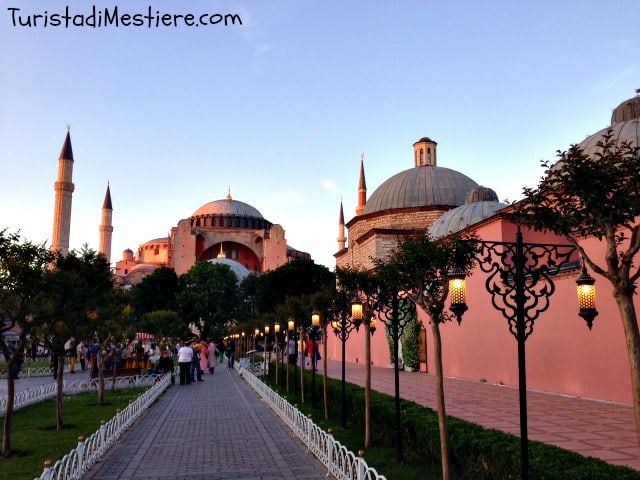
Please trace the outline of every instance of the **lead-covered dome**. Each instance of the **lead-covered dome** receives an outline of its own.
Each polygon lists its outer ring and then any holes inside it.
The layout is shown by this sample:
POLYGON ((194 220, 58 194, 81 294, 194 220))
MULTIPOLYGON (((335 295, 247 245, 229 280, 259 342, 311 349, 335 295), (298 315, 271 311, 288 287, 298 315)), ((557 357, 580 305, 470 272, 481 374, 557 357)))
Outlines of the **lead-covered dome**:
POLYGON ((611 125, 586 138, 586 139, 579 143, 579 147, 585 151, 588 155, 593 155, 597 149, 597 144, 610 128, 616 145, 624 141, 630 142, 634 146, 640 146, 640 94, 636 96, 623 102, 614 109, 611 118, 611 125))
POLYGON ((258 210, 252 206, 243 202, 226 197, 227 198, 214 201, 204 204, 194 212, 192 216, 215 215, 231 215, 247 217, 264 218, 258 210))
POLYGON ((429 233, 432 238, 437 239, 459 231, 469 226, 480 222, 494 215, 507 205, 499 201, 498 197, 494 190, 483 186, 473 189, 466 194, 467 203, 446 212, 433 223, 429 228, 429 233))
POLYGON ((390 209, 431 206, 458 206, 464 204, 467 192, 478 187, 477 183, 466 175, 448 168, 435 166, 419 166, 399 173, 391 177, 378 187, 367 201, 363 213, 367 214, 390 209))

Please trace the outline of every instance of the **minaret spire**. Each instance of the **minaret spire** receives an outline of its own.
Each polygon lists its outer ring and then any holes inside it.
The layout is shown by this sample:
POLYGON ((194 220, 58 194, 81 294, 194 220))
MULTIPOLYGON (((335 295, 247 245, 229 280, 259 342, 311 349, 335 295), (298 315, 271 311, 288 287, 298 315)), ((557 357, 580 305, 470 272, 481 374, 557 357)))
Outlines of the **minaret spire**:
POLYGON ((356 209, 356 215, 361 215, 366 205, 366 187, 364 167, 364 153, 362 153, 361 156, 360 170, 358 186, 358 201, 356 209))
POLYGON ((113 230, 112 221, 112 214, 113 210, 110 191, 110 185, 108 181, 107 188, 102 208, 102 219, 99 228, 100 235, 99 248, 99 253, 104 256, 108 263, 110 264, 112 234, 113 230))
POLYGON ((345 227, 342 198, 340 204, 339 218, 338 235, 337 241, 338 243, 338 251, 344 250, 345 246, 345 227))
POLYGON ((58 161, 58 178, 54 185, 55 197, 53 228, 51 243, 51 250, 66 255, 69 250, 69 244, 72 200, 72 196, 74 189, 72 178, 74 159, 70 137, 70 126, 67 133, 58 161))

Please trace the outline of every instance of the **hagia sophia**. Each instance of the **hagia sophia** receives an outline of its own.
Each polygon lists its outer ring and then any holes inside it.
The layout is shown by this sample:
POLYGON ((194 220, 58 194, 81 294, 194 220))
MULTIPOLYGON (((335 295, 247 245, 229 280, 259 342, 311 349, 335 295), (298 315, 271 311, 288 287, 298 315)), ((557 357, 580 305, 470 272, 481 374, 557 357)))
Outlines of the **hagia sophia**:
MULTIPOLYGON (((229 188, 225 198, 207 203, 198 208, 190 218, 180 220, 176 226, 172 227, 169 236, 150 240, 139 246, 136 253, 129 249, 123 251, 121 260, 115 262, 115 276, 117 285, 126 288, 138 283, 158 267, 172 267, 178 275, 185 273, 198 261, 227 264, 240 280, 252 273, 259 273, 274 269, 295 259, 311 259, 310 254, 295 249, 287 245, 284 228, 265 219, 257 209, 245 203, 233 199, 229 188)), ((59 158, 58 179, 54 186, 56 193, 52 242, 52 249, 66 254, 69 249, 70 224, 73 186, 72 180, 73 154, 70 135, 68 131, 59 158)), ((111 242, 113 231, 113 209, 110 188, 107 184, 99 229, 100 238, 98 251, 111 263, 111 242)))
MULTIPOLYGON (((407 152, 407 168, 384 181, 367 197, 364 162, 361 158, 357 189, 356 214, 346 222, 341 203, 338 221, 337 251, 334 255, 337 267, 371 268, 371 258, 387 258, 404 235, 428 231, 435 239, 457 232, 471 232, 481 239, 512 242, 517 228, 500 212, 509 207, 500 201, 491 186, 480 185, 463 173, 445 167, 447 159, 438 158, 437 141, 425 136, 417 140, 407 152)), ((598 309, 601 313, 590 331, 578 316, 575 297, 576 279, 580 274, 579 265, 555 278, 556 291, 547 310, 536 322, 535 330, 527 343, 529 388, 577 396, 627 403, 631 403, 630 375, 624 335, 610 284, 599 280, 598 309)), ((121 286, 132 285, 160 266, 173 267, 180 276, 198 261, 220 261, 230 265, 239 276, 254 272, 266 272, 297 258, 311 258, 308 253, 298 251, 287 245, 284 228, 265 219, 255 207, 234 199, 229 190, 225 198, 206 203, 171 228, 169 236, 151 240, 139 246, 136 252, 125 250, 121 260, 115 261, 115 273, 121 286)), ((485 275, 476 268, 467 283, 468 311, 460 326, 451 321, 441 327, 445 376, 514 386, 518 384, 516 344, 505 320, 492 306, 484 284, 485 275)), ((74 162, 68 133, 60 157, 52 247, 65 252, 68 248, 68 233, 72 192, 71 169, 74 162)), ((593 154, 601 137, 611 128, 617 142, 627 141, 640 145, 640 95, 620 103, 613 111, 610 124, 578 144, 589 154, 593 154)), ((111 198, 107 187, 100 230, 100 252, 110 260, 110 237, 112 233, 111 198)), ((389 365, 389 346, 384 334, 376 334, 371 338, 372 364, 389 365)), ((362 362, 364 358, 364 339, 362 331, 352 333, 348 341, 347 362, 362 362)), ((421 338, 421 371, 430 372, 434 357, 427 338, 426 317, 418 312, 424 329, 421 338)), ((545 243, 558 242, 558 238, 549 234, 524 230, 525 241, 545 243)), ((329 358, 341 359, 340 343, 332 334, 327 336, 329 358)), ((590 252, 602 251, 602 243, 586 237, 583 247, 590 252)))

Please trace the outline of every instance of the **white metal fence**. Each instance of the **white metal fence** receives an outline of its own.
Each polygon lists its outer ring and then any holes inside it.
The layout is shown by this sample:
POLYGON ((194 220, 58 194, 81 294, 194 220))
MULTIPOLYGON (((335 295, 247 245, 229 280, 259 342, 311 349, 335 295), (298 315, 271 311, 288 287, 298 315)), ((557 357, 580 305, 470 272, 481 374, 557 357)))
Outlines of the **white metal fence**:
MULTIPOLYGON (((170 374, 159 379, 152 388, 148 389, 137 399, 131 403, 108 422, 104 423, 96 432, 87 439, 79 441, 78 446, 52 466, 46 466, 42 474, 34 480, 73 480, 80 479, 83 474, 101 458, 123 433, 170 385, 170 374)), ((146 377, 146 381, 155 382, 158 377, 154 375, 141 376, 140 381, 146 377)), ((133 377, 121 377, 124 379, 133 377)))
MULTIPOLYGON (((19 392, 14 395, 14 411, 27 406, 41 402, 47 399, 55 397, 57 392, 56 383, 53 381, 46 384, 19 392)), ((115 388, 119 389, 135 387, 145 387, 153 384, 156 380, 157 376, 153 375, 142 375, 138 376, 115 377, 115 388)), ((72 394, 86 392, 97 391, 98 383, 98 379, 87 379, 76 381, 63 381, 63 392, 66 394, 72 394)), ((8 396, 4 395, 0 397, 0 416, 4 416, 6 411, 8 396)), ((105 388, 111 388, 113 378, 105 378, 105 388)))
POLYGON ((308 451, 317 457, 327 468, 327 473, 332 475, 339 480, 386 480, 385 476, 378 474, 374 468, 368 466, 363 456, 357 456, 339 442, 335 440, 331 434, 323 431, 315 423, 250 372, 240 367, 240 372, 249 385, 264 399, 274 412, 280 416, 285 423, 303 442, 307 447, 308 451))

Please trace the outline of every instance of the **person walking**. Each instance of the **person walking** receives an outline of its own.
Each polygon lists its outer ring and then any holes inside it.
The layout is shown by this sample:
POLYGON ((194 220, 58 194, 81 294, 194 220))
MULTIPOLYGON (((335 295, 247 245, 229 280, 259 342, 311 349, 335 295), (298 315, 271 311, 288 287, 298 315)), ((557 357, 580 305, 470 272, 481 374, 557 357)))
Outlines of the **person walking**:
POLYGON ((207 342, 203 339, 200 343, 201 348, 200 349, 200 362, 198 366, 198 381, 204 381, 203 376, 203 372, 208 369, 208 362, 209 350, 207 342))
POLYGON ((215 368, 218 364, 218 358, 219 352, 216 343, 212 340, 208 346, 208 354, 207 365, 209 373, 213 375, 215 368))
POLYGON ((225 355, 227 356, 228 362, 228 370, 232 370, 234 367, 234 365, 235 343, 233 339, 230 339, 227 344, 225 351, 225 355))
POLYGON ((193 355, 193 351, 191 347, 191 342, 187 341, 178 351, 178 361, 179 365, 180 385, 191 384, 190 367, 192 363, 193 355))

